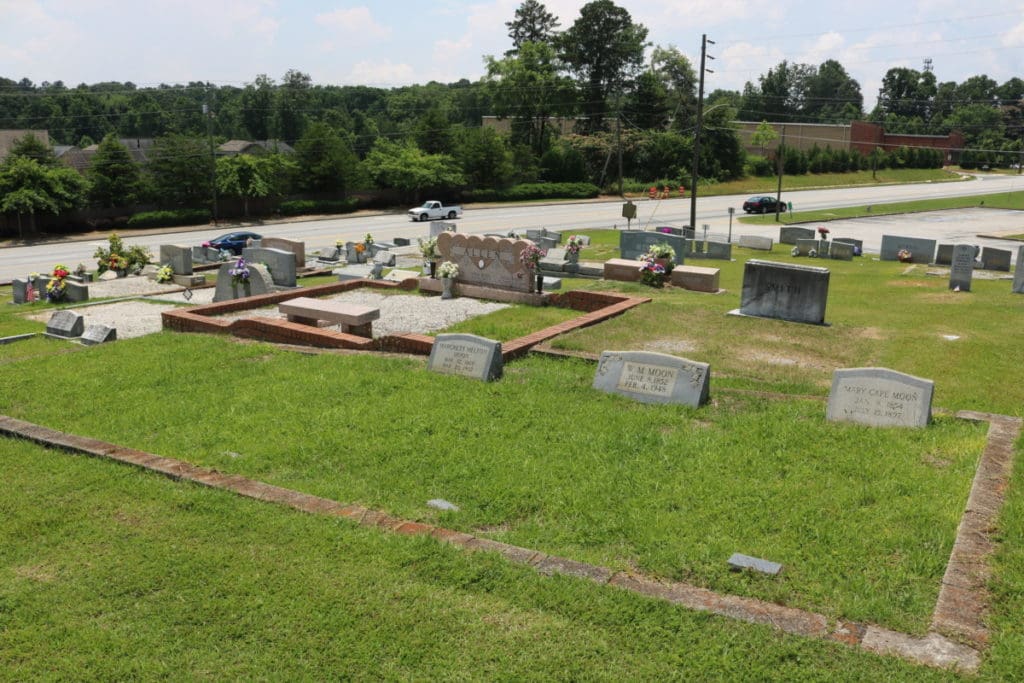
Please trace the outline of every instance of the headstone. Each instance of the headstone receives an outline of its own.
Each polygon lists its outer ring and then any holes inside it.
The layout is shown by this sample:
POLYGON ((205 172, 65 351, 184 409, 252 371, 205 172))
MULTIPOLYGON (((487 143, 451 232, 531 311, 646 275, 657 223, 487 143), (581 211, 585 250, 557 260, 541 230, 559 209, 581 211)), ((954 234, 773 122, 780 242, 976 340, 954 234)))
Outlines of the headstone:
POLYGON ((542 291, 551 291, 560 290, 562 286, 562 279, 557 277, 542 276, 542 291))
POLYGON ((306 266, 305 242, 292 240, 278 237, 265 237, 261 239, 260 247, 291 252, 294 255, 295 265, 298 270, 306 266))
POLYGON ((841 237, 837 237, 832 240, 832 244, 839 243, 846 243, 854 246, 854 250, 853 252, 855 256, 863 254, 863 240, 853 238, 841 237))
POLYGON ((336 275, 339 281, 345 281, 363 279, 371 279, 372 275, 373 265, 367 264, 349 264, 343 268, 339 268, 332 270, 332 274, 336 275))
POLYGON ((370 278, 376 280, 382 279, 382 272, 384 267, 384 263, 380 261, 375 261, 370 267, 370 278))
POLYGON ((1017 293, 1024 294, 1024 246, 1019 246, 1017 255, 1012 288, 1012 293, 1017 293))
POLYGON ((846 242, 838 242, 832 241, 829 253, 830 258, 837 260, 841 260, 852 261, 854 254, 854 245, 846 242))
POLYGON ((430 224, 430 230, 429 237, 436 237, 445 232, 457 232, 457 227, 455 223, 440 221, 432 221, 430 224))
MULTIPOLYGON (((935 260, 935 265, 952 265, 953 255, 954 244, 938 244, 935 260)), ((973 253, 972 255, 972 261, 973 259, 973 253)))
POLYGON ((80 342, 85 345, 94 345, 116 340, 116 328, 101 324, 90 324, 84 329, 80 342))
POLYGON ((159 263, 162 265, 170 265, 174 274, 183 275, 193 275, 192 249, 191 247, 180 245, 170 245, 162 244, 159 248, 159 263))
POLYGON ((729 559, 727 563, 731 569, 737 571, 745 569, 749 569, 774 576, 779 574, 782 570, 783 566, 781 564, 753 557, 738 553, 734 553, 729 559))
POLYGON ((793 226, 784 226, 780 227, 778 243, 785 244, 797 245, 797 239, 815 239, 815 229, 793 226))
POLYGON ((373 258, 375 263, 380 263, 385 266, 392 267, 396 265, 396 256, 391 250, 382 250, 375 253, 373 258))
POLYGON ((949 284, 949 289, 965 292, 970 292, 974 267, 974 246, 966 244, 956 244, 952 251, 951 266, 949 284))
POLYGON ((745 263, 741 302, 739 314, 815 324, 823 324, 828 293, 830 272, 827 268, 813 267, 751 259, 745 263))
POLYGON ((604 262, 602 275, 605 280, 609 280, 629 282, 638 282, 642 280, 641 266, 641 262, 636 260, 622 259, 610 259, 604 262))
POLYGON ((526 292, 531 292, 533 272, 525 269, 520 260, 520 253, 532 243, 526 240, 517 240, 444 232, 437 237, 437 250, 442 261, 451 261, 459 267, 459 283, 470 284, 526 292))
POLYGON ((418 279, 421 275, 419 272, 410 270, 393 269, 382 279, 389 281, 401 282, 408 279, 418 279))
POLYGON ((731 243, 726 242, 708 241, 707 243, 706 258, 711 259, 727 260, 732 261, 731 249, 732 247, 731 243))
POLYGON ((603 351, 600 357, 593 384, 594 389, 626 396, 642 403, 676 403, 698 408, 708 400, 710 380, 710 366, 706 363, 698 362, 666 354, 636 351, 603 351))
POLYGON ((799 256, 809 256, 812 250, 817 254, 817 252, 819 245, 818 240, 813 238, 797 238, 795 245, 799 256))
POLYGON ((546 256, 547 259, 562 261, 567 260, 567 252, 565 248, 557 248, 553 247, 553 248, 548 249, 546 256))
POLYGON ((982 268, 987 270, 1010 272, 1012 254, 1010 250, 1001 249, 985 246, 982 250, 981 258, 982 268))
POLYGON ((356 249, 356 243, 350 241, 345 243, 345 254, 347 263, 353 264, 364 263, 365 261, 365 256, 356 249))
POLYGON ((295 258, 292 252, 279 249, 263 247, 245 247, 242 254, 247 262, 265 264, 269 271, 275 285, 286 287, 295 287, 297 282, 295 258))
POLYGON ((530 239, 535 242, 538 247, 546 251, 557 247, 559 243, 556 238, 549 236, 542 236, 530 239))
POLYGON ((108 281, 115 280, 119 277, 116 272, 111 270, 107 270, 99 275, 98 279, 102 281, 108 281))
POLYGON ((460 375, 484 381, 492 381, 500 378, 503 373, 503 360, 500 342, 469 334, 441 334, 435 338, 428 362, 428 370, 444 374, 460 375))
POLYGON ((224 301, 269 293, 274 291, 273 281, 266 267, 257 263, 248 263, 249 276, 248 280, 237 284, 233 283, 229 271, 235 267, 236 261, 222 263, 218 270, 216 285, 213 302, 224 301))
POLYGON ((910 263, 932 263, 936 250, 936 240, 910 237, 883 235, 880 250, 880 261, 897 261, 899 252, 906 249, 911 255, 910 263))
POLYGON ((675 227, 667 226, 660 226, 655 228, 655 231, 660 233, 681 236, 683 236, 683 229, 675 227))
POLYGON ((326 247, 321 249, 318 255, 318 260, 329 262, 338 262, 340 250, 338 247, 326 247))
POLYGON ((748 248, 758 250, 771 251, 773 246, 773 241, 771 238, 751 235, 741 235, 738 243, 740 247, 748 248))
POLYGON ((411 242, 410 238, 395 237, 393 240, 394 245, 399 247, 404 246, 410 246, 411 242))
POLYGON ((89 301, 89 289, 88 285, 65 280, 65 297, 68 302, 76 303, 89 301))
POLYGON ((68 310, 61 310, 53 313, 46 327, 46 334, 52 336, 71 338, 76 338, 81 336, 84 330, 84 319, 81 314, 68 310))
POLYGON ((719 289, 720 269, 686 265, 675 267, 670 276, 670 281, 672 285, 693 291, 716 293, 719 289))
POLYGON ((849 421, 876 427, 925 427, 930 420, 934 382, 888 369, 871 367, 863 368, 838 369, 834 373, 828 402, 826 418, 830 421, 849 421))
POLYGON ((14 304, 22 304, 27 302, 27 293, 29 285, 29 281, 16 278, 12 280, 12 295, 14 304))
POLYGON ((590 246, 591 242, 590 236, 584 235, 577 235, 577 237, 580 241, 580 243, 583 247, 590 246))
POLYGON ((641 231, 620 231, 620 258, 630 260, 635 260, 646 254, 652 245, 667 244, 674 249, 676 256, 675 263, 683 262, 686 246, 684 237, 655 232, 641 231))

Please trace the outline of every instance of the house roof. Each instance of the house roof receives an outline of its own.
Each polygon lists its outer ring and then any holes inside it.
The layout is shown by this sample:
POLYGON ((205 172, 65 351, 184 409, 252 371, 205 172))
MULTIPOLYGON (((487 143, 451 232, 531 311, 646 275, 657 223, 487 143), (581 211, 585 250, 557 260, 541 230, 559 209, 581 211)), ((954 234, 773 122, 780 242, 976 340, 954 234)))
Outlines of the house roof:
POLYGON ((49 135, 47 130, 13 129, 0 130, 0 162, 7 157, 11 149, 18 140, 27 134, 31 134, 44 143, 50 145, 49 135))

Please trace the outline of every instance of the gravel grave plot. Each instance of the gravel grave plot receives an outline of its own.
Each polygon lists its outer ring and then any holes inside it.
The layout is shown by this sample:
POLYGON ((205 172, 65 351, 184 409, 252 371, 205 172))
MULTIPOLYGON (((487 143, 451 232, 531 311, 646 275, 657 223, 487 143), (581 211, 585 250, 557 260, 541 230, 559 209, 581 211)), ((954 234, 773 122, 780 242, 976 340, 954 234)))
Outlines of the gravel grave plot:
MULTIPOLYGON (((461 297, 445 300, 440 298, 410 295, 385 295, 365 290, 356 290, 322 298, 326 300, 336 300, 354 304, 376 307, 380 310, 380 319, 373 322, 373 338, 402 333, 427 333, 446 328, 461 321, 507 308, 508 304, 485 302, 466 297, 461 297)), ((231 313, 216 317, 229 320, 252 317, 286 318, 277 311, 276 306, 231 313)), ((341 331, 339 324, 323 328, 341 331)))
MULTIPOLYGON (((149 303, 144 300, 133 300, 77 307, 69 309, 83 316, 85 325, 102 324, 116 329, 117 340, 142 336, 158 332, 162 330, 161 312, 177 307, 172 304, 149 303)), ((46 323, 53 314, 53 310, 28 316, 28 318, 46 323)))
POLYGON ((90 299, 136 296, 180 290, 181 286, 173 284, 161 284, 142 276, 134 276, 105 281, 100 280, 88 283, 90 299))

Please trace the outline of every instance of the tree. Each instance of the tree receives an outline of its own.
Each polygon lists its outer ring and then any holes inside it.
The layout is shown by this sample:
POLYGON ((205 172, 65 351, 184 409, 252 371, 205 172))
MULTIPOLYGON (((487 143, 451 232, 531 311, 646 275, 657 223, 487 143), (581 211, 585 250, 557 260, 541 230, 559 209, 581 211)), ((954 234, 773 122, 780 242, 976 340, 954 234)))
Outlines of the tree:
POLYGON ((896 67, 888 70, 883 78, 882 85, 880 89, 876 111, 883 115, 890 114, 903 119, 917 118, 924 122, 931 120, 933 100, 937 92, 936 78, 931 71, 920 72, 906 67, 896 67))
POLYGON ((669 120, 670 114, 668 94, 662 81, 657 74, 652 71, 647 71, 638 76, 624 106, 624 114, 629 123, 641 129, 664 129, 669 120))
POLYGON ((765 149, 766 145, 778 139, 779 135, 767 120, 762 120, 751 137, 752 144, 759 146, 763 157, 765 154, 765 149))
POLYGON ((314 122, 308 127, 303 136, 296 144, 296 160, 299 171, 299 185, 303 191, 318 193, 335 193, 343 196, 348 186, 357 174, 358 159, 350 146, 333 128, 322 122, 314 122))
POLYGON ((101 207, 127 206, 135 203, 141 190, 141 173, 138 166, 131 157, 128 149, 112 134, 108 134, 99 145, 86 175, 90 181, 89 199, 95 204, 101 207))
POLYGON ((15 140, 8 153, 8 158, 17 157, 36 160, 40 165, 47 167, 57 167, 60 163, 55 156, 51 146, 30 132, 15 140))
POLYGON ((289 69, 286 73, 276 92, 274 118, 274 129, 277 137, 293 145, 301 137, 307 122, 306 110, 309 99, 309 93, 312 81, 309 75, 296 70, 289 69))
POLYGON ((673 127, 678 130, 693 126, 695 122, 697 103, 697 78, 694 70, 688 59, 672 45, 666 48, 658 46, 654 48, 651 58, 651 70, 661 81, 666 93, 667 103, 670 111, 669 116, 673 123, 673 127))
POLYGON ((549 144, 547 125, 549 117, 570 114, 575 107, 575 90, 571 79, 558 74, 555 52, 551 46, 543 43, 526 42, 522 44, 517 55, 499 60, 490 57, 486 57, 487 71, 484 82, 491 95, 495 115, 512 120, 512 139, 514 143, 526 143, 538 155, 542 154, 549 144))
POLYGON ((838 61, 829 59, 808 74, 804 84, 804 102, 802 110, 803 120, 814 120, 821 123, 848 122, 862 117, 863 98, 859 83, 848 74, 843 66, 838 61))
POLYGON ((289 179, 296 167, 295 163, 278 152, 260 156, 244 154, 217 158, 216 163, 216 180, 218 192, 226 196, 242 198, 244 217, 249 217, 249 199, 282 195, 286 192, 289 179))
POLYGON ((556 37, 555 42, 562 60, 575 76, 582 91, 584 119, 581 128, 587 132, 603 130, 609 99, 613 95, 622 95, 626 84, 641 70, 648 31, 643 25, 634 23, 628 11, 615 5, 611 0, 594 0, 581 8, 579 17, 568 30, 556 37))
POLYGON ((512 154, 503 138, 493 128, 469 128, 464 130, 457 146, 458 152, 457 157, 462 167, 463 172, 471 186, 475 188, 499 188, 507 185, 513 174, 512 154))
POLYGON ((548 11, 544 5, 536 0, 525 0, 517 9, 513 20, 505 23, 513 43, 513 49, 506 52, 506 56, 515 55, 524 43, 550 43, 560 23, 556 17, 548 11))
POLYGON ((410 141, 396 142, 382 138, 377 140, 373 148, 364 161, 365 168, 378 187, 385 188, 393 188, 410 193, 416 202, 420 200, 420 192, 425 189, 441 188, 460 185, 465 181, 453 158, 446 155, 432 155, 426 154, 410 141))
POLYGON ((274 98, 274 81, 265 74, 259 74, 254 82, 246 85, 241 96, 241 117, 250 138, 257 140, 266 140, 270 138, 270 123, 272 119, 274 98))
POLYGON ((13 155, 6 158, 0 169, 0 212, 18 214, 19 238, 24 236, 21 216, 27 213, 30 217, 30 232, 35 232, 35 213, 57 213, 80 206, 84 200, 87 189, 87 181, 75 170, 59 165, 46 165, 33 158, 19 155, 13 155))
POLYGON ((205 203, 212 193, 212 159, 207 141, 200 138, 177 134, 160 137, 154 143, 152 157, 146 168, 155 197, 160 203, 179 206, 197 206, 205 203))

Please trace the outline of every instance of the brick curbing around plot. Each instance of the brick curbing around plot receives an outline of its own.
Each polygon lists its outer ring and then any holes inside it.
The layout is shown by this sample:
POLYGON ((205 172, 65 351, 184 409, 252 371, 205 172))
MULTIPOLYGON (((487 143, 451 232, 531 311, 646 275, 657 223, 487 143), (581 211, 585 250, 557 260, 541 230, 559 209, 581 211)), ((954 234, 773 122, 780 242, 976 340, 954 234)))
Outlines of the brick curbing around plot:
POLYGON ((346 518, 364 526, 386 529, 398 534, 429 536, 469 551, 495 552, 514 563, 525 565, 544 575, 563 574, 614 587, 688 608, 751 623, 767 625, 789 634, 828 640, 880 654, 895 656, 928 666, 974 673, 981 666, 981 648, 987 641, 987 632, 982 619, 987 608, 985 584, 989 576, 987 563, 994 544, 989 536, 1001 506, 1012 465, 1012 448, 1021 431, 1021 418, 963 411, 958 418, 990 422, 988 441, 978 469, 943 584, 932 625, 933 630, 921 638, 872 625, 839 620, 833 627, 824 615, 746 597, 720 594, 701 587, 623 572, 424 523, 397 518, 380 511, 315 496, 94 439, 61 432, 0 414, 0 434, 29 440, 48 446, 131 464, 179 480, 188 481, 313 514, 346 518))

